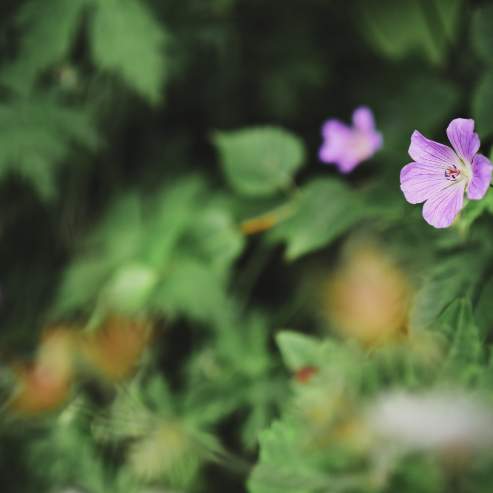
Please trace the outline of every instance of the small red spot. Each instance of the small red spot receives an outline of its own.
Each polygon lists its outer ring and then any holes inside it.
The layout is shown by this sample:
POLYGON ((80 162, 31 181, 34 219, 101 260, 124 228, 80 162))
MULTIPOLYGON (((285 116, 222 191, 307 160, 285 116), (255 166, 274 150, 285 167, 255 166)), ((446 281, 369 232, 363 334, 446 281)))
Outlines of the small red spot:
POLYGON ((309 366, 306 366, 296 371, 294 376, 296 380, 300 383, 306 383, 318 372, 318 368, 313 367, 309 366))

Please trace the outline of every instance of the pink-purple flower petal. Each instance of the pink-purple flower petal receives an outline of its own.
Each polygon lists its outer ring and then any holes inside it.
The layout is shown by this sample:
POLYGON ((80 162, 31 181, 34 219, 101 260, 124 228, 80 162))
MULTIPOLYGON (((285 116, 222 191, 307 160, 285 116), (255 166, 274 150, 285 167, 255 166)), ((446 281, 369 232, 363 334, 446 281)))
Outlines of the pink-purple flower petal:
POLYGON ((331 119, 324 124, 322 128, 322 134, 324 138, 324 142, 320 149, 319 154, 320 159, 325 162, 337 162, 344 153, 345 148, 349 139, 351 131, 349 127, 337 120, 331 119))
POLYGON ((442 169, 433 165, 418 163, 413 162, 405 166, 401 171, 400 175, 401 189, 407 201, 412 204, 424 202, 445 187, 451 183, 444 179, 444 174, 442 169))
POLYGON ((477 200, 483 198, 487 191, 492 179, 493 165, 486 157, 477 153, 480 146, 479 136, 474 132, 474 120, 457 118, 450 123, 447 129, 447 135, 453 148, 428 139, 416 130, 412 135, 409 153, 416 162, 411 163, 403 167, 400 175, 401 189, 407 201, 414 204, 424 202, 423 211, 423 216, 428 223, 437 228, 445 228, 451 225, 464 205, 464 195, 467 190, 468 199, 477 200))
POLYGON ((428 223, 436 228, 445 228, 451 225, 463 206, 465 185, 464 181, 452 182, 447 186, 431 197, 426 201, 423 207, 423 217, 428 223))
POLYGON ((470 163, 475 155, 478 151, 480 146, 480 141, 477 133, 474 132, 474 120, 470 119, 457 118, 457 119, 452 120, 447 129, 447 135, 452 146, 459 157, 461 159, 466 162, 470 163))
POLYGON ((473 159, 472 164, 472 170, 473 176, 468 186, 467 195, 470 200, 479 200, 486 194, 491 182, 493 167, 489 159, 480 154, 476 154, 473 159))
POLYGON ((411 137, 411 142, 408 153, 414 161, 425 164, 433 165, 445 169, 451 164, 456 163, 458 160, 457 156, 454 151, 450 147, 426 138, 419 131, 415 130, 411 137))
POLYGON ((321 161, 330 164, 335 164, 341 173, 347 173, 351 171, 362 162, 368 159, 382 146, 383 140, 381 134, 376 130, 372 113, 370 109, 366 107, 358 107, 353 114, 353 126, 348 126, 336 119, 331 119, 324 123, 322 127, 322 135, 324 139, 323 143, 319 151, 319 157, 321 161))
POLYGON ((358 107, 353 113, 352 118, 354 127, 360 130, 365 131, 369 131, 375 129, 375 124, 373 114, 369 108, 365 106, 358 107))
POLYGON ((336 119, 329 119, 323 124, 322 129, 322 136, 326 139, 331 139, 338 138, 338 136, 347 136, 350 132, 350 127, 340 121, 336 119))
POLYGON ((356 153, 352 154, 348 154, 341 156, 338 162, 338 167, 340 172, 344 174, 350 173, 361 161, 361 157, 356 153))

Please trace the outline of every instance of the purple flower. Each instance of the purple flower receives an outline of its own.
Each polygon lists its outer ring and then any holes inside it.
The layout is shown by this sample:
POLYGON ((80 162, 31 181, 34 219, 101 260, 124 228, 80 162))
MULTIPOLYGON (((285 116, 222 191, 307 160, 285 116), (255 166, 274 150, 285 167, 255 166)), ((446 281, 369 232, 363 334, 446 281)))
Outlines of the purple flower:
POLYGON ((373 115, 370 109, 366 107, 359 107, 354 112, 352 118, 353 124, 351 127, 336 119, 330 119, 325 122, 322 128, 322 134, 324 141, 319 152, 319 157, 321 161, 337 165, 341 173, 348 173, 354 169, 357 165, 373 156, 377 150, 381 148, 383 142, 382 135, 376 130, 373 115))
POLYGON ((407 201, 413 204, 424 202, 423 217, 431 225, 437 228, 444 228, 450 226, 459 212, 463 208, 465 192, 469 200, 480 200, 486 193, 491 181, 493 167, 486 157, 477 153, 481 143, 478 136, 474 131, 474 120, 458 118, 451 121, 447 129, 447 136, 453 148, 433 141, 426 138, 418 131, 413 132, 408 153, 414 161, 403 168, 400 174, 401 189, 407 201))

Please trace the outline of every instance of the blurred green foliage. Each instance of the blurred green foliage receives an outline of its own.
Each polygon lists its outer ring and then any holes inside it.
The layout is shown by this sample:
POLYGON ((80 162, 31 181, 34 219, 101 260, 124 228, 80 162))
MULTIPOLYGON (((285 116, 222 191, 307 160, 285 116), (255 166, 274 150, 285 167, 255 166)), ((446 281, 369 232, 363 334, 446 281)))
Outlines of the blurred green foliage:
MULTIPOLYGON (((391 455, 365 429, 365 411, 378 396, 394 389, 411 392, 448 387, 480 393, 491 406, 493 375, 491 344, 493 279, 491 239, 492 197, 468 204, 450 230, 434 230, 423 221, 418 207, 407 204, 399 189, 399 170, 411 160, 406 152, 414 128, 444 143, 446 125, 454 117, 474 117, 486 156, 493 136, 493 7, 486 1, 446 0, 359 1, 325 0, 4 0, 0 6, 0 273, 2 336, 1 394, 5 399, 1 420, 0 489, 5 492, 128 493, 246 491, 253 493, 392 492, 488 492, 492 477, 490 449, 468 461, 423 451, 391 455), (413 295, 396 339, 373 345, 345 336, 330 316, 327 285, 341 259, 354 256, 354 245, 372 246, 401 273, 413 295), (371 107, 384 140, 384 149, 350 175, 342 176, 318 161, 321 123, 332 116, 348 122, 352 110, 363 103, 371 107), (52 363, 72 357, 56 408, 21 417, 14 396, 38 392, 47 400, 60 375, 36 374, 46 346, 46 328, 55 326, 71 334, 46 358, 52 363), (143 342, 103 328, 113 314, 154 326, 153 338, 143 342), (129 377, 116 382, 90 365, 132 365, 129 377), (23 359, 34 363, 19 371, 23 359)), ((344 309, 371 317, 379 288, 362 277, 344 309)))

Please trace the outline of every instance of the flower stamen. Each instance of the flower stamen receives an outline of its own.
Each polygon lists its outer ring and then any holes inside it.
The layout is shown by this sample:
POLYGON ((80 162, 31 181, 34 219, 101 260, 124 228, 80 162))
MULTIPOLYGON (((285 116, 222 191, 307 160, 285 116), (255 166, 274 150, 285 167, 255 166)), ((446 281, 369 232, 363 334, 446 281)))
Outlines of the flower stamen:
POLYGON ((445 178, 450 181, 457 181, 461 173, 461 171, 457 166, 454 165, 448 166, 445 171, 445 178))

